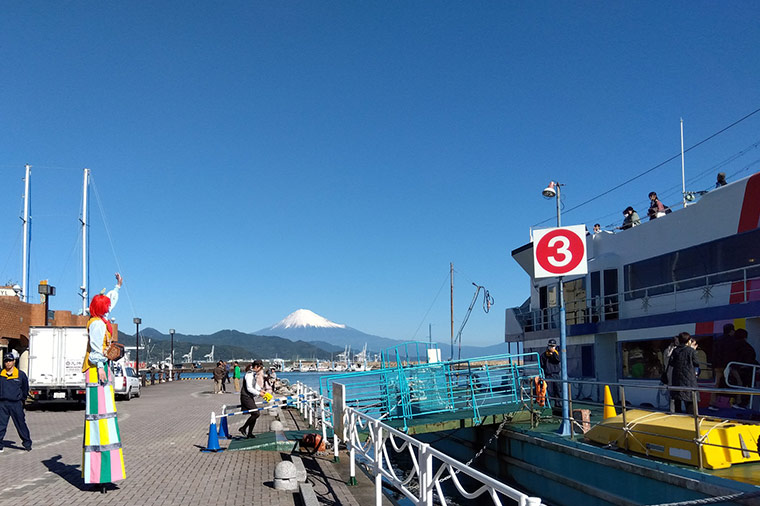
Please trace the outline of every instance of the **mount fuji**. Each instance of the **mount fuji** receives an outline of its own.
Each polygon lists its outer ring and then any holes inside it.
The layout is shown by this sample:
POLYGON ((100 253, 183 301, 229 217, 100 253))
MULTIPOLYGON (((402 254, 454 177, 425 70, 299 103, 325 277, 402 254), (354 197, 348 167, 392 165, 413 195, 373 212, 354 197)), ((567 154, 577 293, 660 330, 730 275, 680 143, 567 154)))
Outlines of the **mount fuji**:
POLYGON ((347 345, 358 352, 366 343, 373 351, 378 352, 386 348, 400 344, 402 341, 382 337, 365 333, 346 325, 333 322, 307 309, 298 309, 274 325, 252 333, 259 335, 277 336, 296 341, 300 340, 314 343, 318 345, 322 344, 331 346, 333 351, 340 350, 347 345))

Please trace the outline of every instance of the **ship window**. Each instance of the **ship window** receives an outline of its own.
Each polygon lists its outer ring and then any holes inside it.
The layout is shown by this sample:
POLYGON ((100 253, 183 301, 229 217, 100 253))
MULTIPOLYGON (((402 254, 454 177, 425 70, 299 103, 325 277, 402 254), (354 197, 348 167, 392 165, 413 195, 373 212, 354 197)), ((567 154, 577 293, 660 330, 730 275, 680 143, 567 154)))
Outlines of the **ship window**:
POLYGON ((624 267, 625 297, 628 300, 693 288, 710 284, 730 282, 760 276, 760 228, 751 231, 731 236, 674 252, 629 264, 624 267))
MULTIPOLYGON (((636 379, 659 380, 664 369, 667 350, 674 338, 667 337, 654 339, 637 341, 628 341, 620 343, 622 360, 622 379, 636 379)), ((698 371, 700 380, 709 380, 713 378, 712 371, 709 365, 709 357, 712 347, 713 335, 708 336, 694 336, 698 344, 697 353, 697 359, 700 364, 698 371)))
POLYGON ((604 310, 605 320, 611 320, 618 319, 618 278, 616 269, 608 269, 603 271, 604 297, 604 310))
POLYGON ((564 291, 566 314, 566 321, 567 325, 581 324, 586 322, 586 291, 585 284, 586 278, 585 277, 563 283, 564 291))

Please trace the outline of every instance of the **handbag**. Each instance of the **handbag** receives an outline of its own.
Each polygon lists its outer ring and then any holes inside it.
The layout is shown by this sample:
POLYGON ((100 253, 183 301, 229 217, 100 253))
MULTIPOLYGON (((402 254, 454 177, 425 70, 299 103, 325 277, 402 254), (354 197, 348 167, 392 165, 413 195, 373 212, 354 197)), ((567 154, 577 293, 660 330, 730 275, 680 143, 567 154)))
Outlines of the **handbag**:
POLYGON ((118 342, 112 341, 109 346, 105 353, 106 358, 110 361, 116 361, 124 357, 125 353, 125 349, 124 345, 118 342))
POLYGON ((668 365, 665 369, 661 375, 660 380, 661 383, 667 385, 668 385, 668 377, 667 373, 668 369, 670 366, 668 365))

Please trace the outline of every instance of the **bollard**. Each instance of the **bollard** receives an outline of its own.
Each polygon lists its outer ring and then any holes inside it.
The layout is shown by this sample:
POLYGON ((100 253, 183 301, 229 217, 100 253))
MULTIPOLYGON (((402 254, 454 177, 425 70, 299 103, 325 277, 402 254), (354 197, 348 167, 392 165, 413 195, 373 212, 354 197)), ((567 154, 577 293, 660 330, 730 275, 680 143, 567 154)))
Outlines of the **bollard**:
POLYGON ((298 482, 296 478, 297 471, 295 465, 290 461, 281 461, 276 466, 274 470, 274 486, 275 490, 286 491, 293 491, 298 489, 298 482))

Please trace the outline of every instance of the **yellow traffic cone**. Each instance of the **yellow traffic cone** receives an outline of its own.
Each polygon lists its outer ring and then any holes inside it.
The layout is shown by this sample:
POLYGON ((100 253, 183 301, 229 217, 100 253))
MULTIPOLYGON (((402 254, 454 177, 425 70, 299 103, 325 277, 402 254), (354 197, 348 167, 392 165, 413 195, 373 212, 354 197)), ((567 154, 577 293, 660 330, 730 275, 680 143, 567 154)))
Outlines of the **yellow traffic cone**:
POLYGON ((604 398, 603 419, 613 418, 617 416, 616 409, 615 411, 614 403, 609 386, 605 384, 604 394, 604 398))

